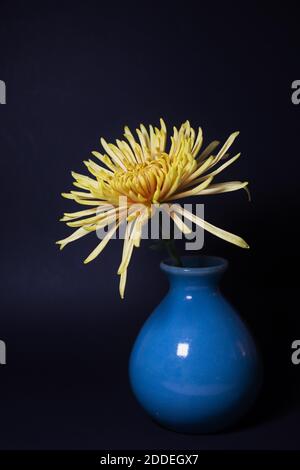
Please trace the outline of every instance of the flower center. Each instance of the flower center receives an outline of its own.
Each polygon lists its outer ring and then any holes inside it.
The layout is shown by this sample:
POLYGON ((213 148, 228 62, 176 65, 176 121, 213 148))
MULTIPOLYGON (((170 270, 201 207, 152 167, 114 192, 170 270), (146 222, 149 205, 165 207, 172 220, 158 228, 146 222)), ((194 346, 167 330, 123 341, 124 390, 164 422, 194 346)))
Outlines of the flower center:
POLYGON ((141 163, 138 163, 134 165, 127 165, 127 171, 121 169, 115 172, 110 182, 110 184, 113 189, 121 194, 126 196, 134 202, 153 202, 153 197, 157 189, 160 188, 170 168, 170 158, 168 154, 162 153, 154 159, 148 159, 141 163))

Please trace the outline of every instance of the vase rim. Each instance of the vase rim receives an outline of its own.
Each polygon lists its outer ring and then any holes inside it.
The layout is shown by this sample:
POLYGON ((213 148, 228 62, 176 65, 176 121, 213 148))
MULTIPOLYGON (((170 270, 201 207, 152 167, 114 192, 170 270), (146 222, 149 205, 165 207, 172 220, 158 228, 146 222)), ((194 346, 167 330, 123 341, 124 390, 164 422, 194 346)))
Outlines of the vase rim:
POLYGON ((220 273, 226 270, 228 266, 228 261, 224 258, 216 256, 204 255, 199 255, 195 256, 182 256, 181 261, 183 262, 183 266, 173 266, 171 259, 167 259, 161 262, 160 265, 161 269, 166 272, 171 274, 190 275, 188 274, 197 275, 203 275, 216 273, 220 273))

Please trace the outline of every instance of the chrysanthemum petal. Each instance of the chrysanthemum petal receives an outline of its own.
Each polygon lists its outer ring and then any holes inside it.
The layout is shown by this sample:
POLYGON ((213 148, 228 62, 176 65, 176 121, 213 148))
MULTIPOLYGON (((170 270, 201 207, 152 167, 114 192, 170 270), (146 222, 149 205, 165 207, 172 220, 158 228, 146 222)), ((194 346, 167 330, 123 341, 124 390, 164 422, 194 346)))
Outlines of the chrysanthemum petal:
POLYGON ((212 153, 220 143, 219 141, 212 141, 204 150, 202 153, 197 156, 197 159, 198 161, 203 160, 212 155, 212 153))
POLYGON ((78 229, 69 236, 67 238, 57 241, 56 244, 60 245, 60 246, 61 251, 66 245, 86 235, 90 232, 85 229, 86 228, 81 227, 78 229))
POLYGON ((97 181, 85 175, 83 175, 76 173, 72 171, 71 173, 73 177, 76 181, 82 185, 82 187, 89 189, 89 188, 93 188, 97 189, 99 185, 97 181))
POLYGON ((209 188, 205 189, 201 192, 202 195, 221 194, 221 193, 230 192, 238 190, 245 188, 248 184, 248 182, 233 181, 229 182, 228 182, 212 184, 209 188))
POLYGON ((150 150, 144 135, 141 131, 140 129, 136 129, 136 131, 138 135, 142 151, 143 159, 144 161, 149 158, 151 157, 151 155, 150 150))
POLYGON ((177 194, 178 193, 173 194, 172 196, 168 198, 168 200, 172 200, 179 199, 192 196, 203 194, 203 192, 210 184, 213 179, 213 177, 208 177, 207 179, 198 185, 194 188, 177 194))
POLYGON ((78 227, 84 225, 94 224, 99 222, 100 223, 101 221, 101 226, 105 221, 109 221, 103 226, 108 225, 108 223, 112 223, 117 218, 119 211, 117 208, 114 208, 104 212, 100 210, 98 214, 98 210, 96 214, 96 215, 93 216, 85 219, 75 220, 76 221, 67 222, 67 225, 71 227, 78 227))
POLYGON ((122 141, 118 140, 116 142, 119 148, 122 152, 127 158, 128 161, 133 165, 137 164, 136 163, 136 160, 133 152, 131 148, 126 141, 122 141))
POLYGON ((111 145, 108 144, 105 139, 101 138, 100 140, 102 145, 106 152, 109 156, 114 162, 114 163, 118 165, 125 171, 127 171, 125 164, 123 162, 120 157, 116 155, 116 153, 112 150, 111 145))
POLYGON ((124 299, 124 295, 125 291, 127 276, 127 270, 124 270, 121 275, 120 277, 119 290, 121 299, 124 299))
POLYGON ((192 229, 185 224, 182 220, 176 213, 176 212, 171 211, 169 212, 170 216, 180 231, 185 234, 190 234, 192 231, 192 229))
POLYGON ((83 162, 88 169, 90 173, 98 179, 103 179, 107 181, 109 181, 112 176, 113 176, 113 172, 107 168, 104 168, 104 167, 97 164, 93 161, 92 160, 88 160, 83 162))
POLYGON ((216 157, 216 159, 215 163, 219 162, 223 157, 226 153, 229 148, 230 148, 234 141, 237 137, 239 135, 239 131, 235 131, 237 132, 232 133, 226 141, 218 153, 216 157))
POLYGON ((78 204, 90 206, 100 206, 103 201, 97 200, 93 200, 81 199, 80 197, 74 196, 72 199, 78 203, 78 204))
POLYGON ((174 210, 189 220, 216 236, 240 247, 245 248, 249 248, 247 242, 240 237, 236 235, 226 231, 211 224, 199 217, 193 214, 187 210, 179 206, 174 210))
MULTIPOLYGON (((203 163, 199 165, 197 169, 193 172, 185 179, 183 184, 182 187, 185 187, 190 185, 194 183, 197 178, 202 174, 209 169, 211 165, 214 160, 213 156, 208 157, 203 163)), ((203 181, 203 179, 207 179, 209 176, 213 176, 214 175, 210 174, 205 176, 200 180, 196 180, 199 181, 203 181)))
POLYGON ((72 213, 64 213, 64 216, 59 220, 62 221, 69 221, 78 218, 90 215, 95 214, 97 210, 96 208, 92 208, 94 209, 90 209, 76 212, 72 213))
POLYGON ((107 211, 113 208, 113 207, 111 204, 105 203, 103 205, 99 205, 99 207, 80 211, 71 213, 64 213, 64 216, 69 219, 74 219, 78 218, 83 217, 97 213, 99 213, 103 211, 107 211))
POLYGON ((115 224, 106 234, 105 236, 97 246, 84 261, 84 264, 86 264, 92 261, 93 260, 101 253, 116 231, 118 227, 119 224, 115 224))
POLYGON ((71 190, 73 191, 70 191, 70 194, 74 195, 74 196, 86 199, 95 199, 95 196, 89 192, 75 191, 71 190))
MULTIPOLYGON (((239 153, 227 161, 222 165, 215 170, 199 178, 198 177, 196 182, 200 182, 207 178, 209 176, 215 176, 223 171, 229 166, 233 163, 240 157, 241 153, 239 153)), ((213 158, 212 156, 212 160, 213 162, 213 158)), ((208 161, 207 159, 206 161, 208 161)))
POLYGON ((116 167, 112 162, 110 158, 106 155, 102 155, 100 152, 96 151, 92 151, 92 154, 96 157, 103 163, 107 166, 109 170, 113 173, 115 172, 117 168, 116 167))
POLYGON ((135 157, 137 163, 142 163, 143 159, 142 154, 142 150, 140 146, 136 141, 133 135, 130 130, 126 125, 124 129, 125 131, 124 136, 128 141, 131 147, 135 157))
POLYGON ((127 269, 132 253, 134 244, 132 239, 130 236, 132 225, 135 221, 132 221, 128 222, 125 234, 122 257, 121 263, 118 270, 118 274, 120 275, 124 271, 127 269))
POLYGON ((203 139, 203 135, 201 127, 200 128, 199 126, 198 133, 195 144, 194 145, 192 151, 193 156, 196 157, 202 145, 203 139))

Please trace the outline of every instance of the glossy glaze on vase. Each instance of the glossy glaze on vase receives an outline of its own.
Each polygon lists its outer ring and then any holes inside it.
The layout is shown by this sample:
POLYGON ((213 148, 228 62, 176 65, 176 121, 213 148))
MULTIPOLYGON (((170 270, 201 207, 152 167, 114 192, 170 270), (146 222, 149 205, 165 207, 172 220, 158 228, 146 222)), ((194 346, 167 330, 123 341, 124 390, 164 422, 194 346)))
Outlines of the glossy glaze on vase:
POLYGON ((214 257, 205 257, 191 258, 185 257, 183 269, 162 263, 161 268, 168 276, 170 284, 169 292, 145 323, 135 342, 130 359, 129 369, 131 385, 137 399, 147 412, 162 425, 179 432, 198 433, 214 432, 230 426, 241 418, 247 411, 254 401, 261 383, 262 371, 260 359, 254 342, 247 328, 237 313, 221 294, 218 287, 220 277, 228 266, 225 259, 214 257))

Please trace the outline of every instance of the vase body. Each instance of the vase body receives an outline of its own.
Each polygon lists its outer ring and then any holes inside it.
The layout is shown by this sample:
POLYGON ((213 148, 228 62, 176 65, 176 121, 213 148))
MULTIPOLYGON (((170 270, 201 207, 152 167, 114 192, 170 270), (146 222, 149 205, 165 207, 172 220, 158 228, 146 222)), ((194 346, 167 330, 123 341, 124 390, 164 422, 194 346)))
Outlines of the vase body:
POLYGON ((154 420, 166 427, 179 432, 196 433, 216 432, 235 423, 248 411, 256 397, 262 381, 262 367, 259 354, 250 333, 238 314, 224 298, 218 288, 219 281, 227 266, 226 260, 214 257, 200 257, 198 258, 184 258, 184 267, 181 268, 162 263, 161 268, 169 278, 170 288, 166 296, 145 323, 137 338, 132 351, 129 364, 129 372, 132 389, 138 401, 154 420))

